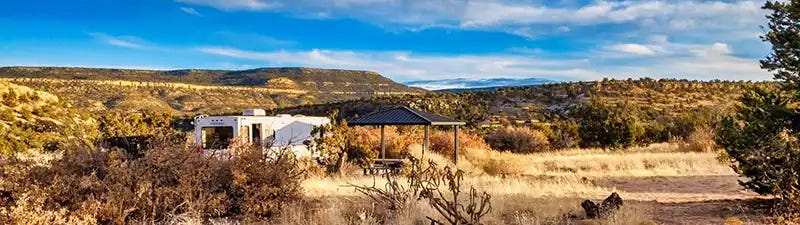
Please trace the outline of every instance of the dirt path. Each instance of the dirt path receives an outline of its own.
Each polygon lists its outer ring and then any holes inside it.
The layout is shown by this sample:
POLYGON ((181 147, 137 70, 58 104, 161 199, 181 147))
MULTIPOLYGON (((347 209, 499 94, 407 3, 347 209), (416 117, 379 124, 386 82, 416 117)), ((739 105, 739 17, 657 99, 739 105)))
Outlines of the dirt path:
POLYGON ((712 176, 659 177, 621 178, 606 179, 594 181, 595 185, 619 190, 625 192, 627 196, 622 196, 634 207, 647 209, 653 216, 653 220, 661 224, 725 224, 725 219, 733 217, 738 218, 746 224, 769 224, 764 215, 772 202, 757 194, 743 189, 737 182, 737 175, 717 175, 712 176))

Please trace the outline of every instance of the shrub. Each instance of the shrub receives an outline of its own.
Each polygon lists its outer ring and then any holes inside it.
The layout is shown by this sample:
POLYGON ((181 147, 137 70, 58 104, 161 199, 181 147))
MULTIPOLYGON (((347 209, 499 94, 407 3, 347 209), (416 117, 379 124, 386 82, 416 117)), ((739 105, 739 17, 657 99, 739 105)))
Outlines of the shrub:
POLYGON ((724 147, 729 157, 735 161, 733 167, 738 173, 750 179, 742 182, 745 187, 761 194, 772 194, 781 196, 784 201, 800 209, 800 184, 796 181, 800 175, 800 151, 798 151, 800 133, 793 129, 798 113, 794 108, 790 108, 786 99, 774 92, 762 89, 755 89, 745 94, 741 99, 742 105, 738 107, 736 115, 724 119, 717 131, 717 143, 724 147))
POLYGON ((603 103, 593 99, 589 104, 581 105, 570 113, 576 120, 580 128, 581 147, 624 148, 640 144, 645 131, 643 125, 639 120, 638 109, 628 104, 621 104, 616 107, 607 106, 603 103))
MULTIPOLYGON (((436 152, 449 156, 452 156, 454 143, 454 135, 453 131, 441 130, 432 130, 429 137, 430 145, 430 150, 436 152)), ((467 133, 463 130, 459 130, 458 136, 459 144, 459 150, 478 149, 488 149, 490 148, 486 143, 483 138, 473 134, 467 133)))
POLYGON ((734 168, 748 180, 741 182, 745 187, 762 194, 771 194, 780 196, 786 207, 800 212, 800 129, 800 112, 797 107, 800 96, 800 70, 797 66, 800 53, 797 43, 800 39, 796 26, 800 21, 800 1, 767 1, 763 7, 771 12, 767 15, 769 29, 766 34, 761 36, 762 40, 772 45, 772 52, 760 62, 762 68, 774 73, 776 79, 780 80, 781 90, 758 88, 750 90, 741 97, 741 104, 737 107, 735 115, 724 119, 718 130, 717 142, 725 148, 727 153, 735 161, 734 168))
POLYGON ((13 111, 9 109, 2 109, 4 110, 0 111, 0 120, 4 122, 8 122, 11 123, 15 122, 17 118, 13 111))
POLYGON ((4 93, 2 96, 2 102, 5 106, 12 107, 12 108, 17 106, 18 104, 19 106, 18 97, 16 93, 13 89, 8 89, 8 92, 4 93))
POLYGON ((523 167, 518 163, 512 162, 506 159, 497 158, 489 156, 491 157, 486 157, 477 161, 477 160, 472 162, 484 172, 489 175, 496 176, 501 176, 521 174, 525 172, 523 167))
POLYGON ((683 140, 679 149, 683 151, 700 152, 712 152, 717 149, 717 145, 715 140, 714 131, 712 128, 706 126, 695 129, 688 137, 683 140))
POLYGON ((171 113, 167 112, 152 112, 150 111, 138 113, 133 113, 117 111, 106 113, 98 118, 99 124, 99 130, 103 137, 147 136, 151 135, 168 133, 172 132, 171 125, 173 117, 171 113))
MULTIPOLYGON (((351 147, 358 149, 360 153, 365 154, 369 159, 380 157, 380 128, 354 127, 350 142, 351 147)), ((386 126, 384 132, 384 139, 386 150, 386 158, 403 158, 407 153, 408 147, 413 143, 413 138, 409 137, 414 135, 402 134, 396 126, 386 126)), ((352 157, 355 155, 349 155, 352 157)))
POLYGON ((0 216, 0 223, 24 224, 29 223, 71 223, 80 219, 105 224, 154 223, 164 222, 170 215, 189 213, 205 219, 225 216, 255 219, 272 216, 279 212, 280 207, 301 197, 299 172, 293 158, 284 155, 268 156, 260 149, 248 148, 237 150, 230 160, 223 160, 197 152, 194 147, 164 141, 153 143, 143 157, 133 157, 121 151, 113 150, 107 151, 78 146, 72 146, 64 151, 64 156, 49 163, 35 163, 27 160, 15 159, 1 162, 4 173, 0 173, 0 192, 8 193, 13 204, 0 205, 0 209, 6 217, 0 216), (42 217, 31 217, 27 212, 41 212, 42 217))
POLYGON ((553 128, 554 128, 552 133, 549 137, 550 143, 552 148, 557 149, 563 149, 577 147, 580 141, 579 130, 579 125, 572 121, 559 121, 554 123, 553 128))
POLYGON ((529 128, 521 127, 507 127, 496 130, 485 137, 486 142, 495 150, 506 151, 517 153, 529 153, 546 151, 550 149, 550 145, 545 134, 540 131, 533 130, 529 128))
POLYGON ((268 157, 262 150, 255 148, 248 148, 229 161, 230 171, 233 177, 233 181, 228 192, 229 213, 238 213, 252 218, 271 217, 278 213, 283 205, 300 199, 302 192, 300 179, 303 174, 296 164, 294 156, 290 154, 280 154, 275 157, 268 157))
POLYGON ((410 161, 412 162, 411 170, 405 178, 406 183, 391 174, 385 174, 386 184, 382 187, 374 185, 368 186, 351 185, 359 192, 374 201, 374 205, 385 207, 395 215, 408 210, 418 201, 426 200, 439 216, 425 216, 433 224, 481 224, 481 220, 492 211, 491 196, 486 192, 479 192, 471 185, 468 190, 463 180, 465 171, 453 169, 447 165, 441 169, 431 160, 424 169, 419 160, 412 157, 410 161))

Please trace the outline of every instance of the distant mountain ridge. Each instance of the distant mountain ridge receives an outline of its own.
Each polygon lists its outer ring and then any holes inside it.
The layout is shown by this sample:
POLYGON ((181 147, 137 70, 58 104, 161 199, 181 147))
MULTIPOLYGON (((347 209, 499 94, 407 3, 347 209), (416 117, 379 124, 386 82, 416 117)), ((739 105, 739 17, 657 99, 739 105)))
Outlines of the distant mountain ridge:
POLYGON ((390 95, 417 95, 431 92, 420 88, 409 87, 386 78, 375 72, 365 71, 305 68, 262 68, 238 71, 189 69, 177 70, 156 70, 56 67, 0 67, 0 81, 8 82, 53 94, 79 109, 92 112, 100 112, 115 110, 131 112, 142 111, 166 111, 186 115, 230 113, 249 108, 273 109, 311 104, 318 104, 390 95))
POLYGON ((0 67, 0 78, 40 78, 78 80, 111 80, 153 82, 169 82, 193 84, 258 87, 293 89, 315 92, 356 93, 382 92, 387 93, 425 93, 424 89, 409 87, 393 81, 375 72, 367 71, 294 67, 262 68, 243 70, 216 70, 194 69, 168 70, 119 69, 101 68, 58 67, 0 67))
POLYGON ((429 80, 422 80, 406 82, 404 83, 409 86, 423 88, 429 90, 445 90, 476 89, 483 89, 501 87, 523 86, 536 85, 556 82, 558 81, 542 78, 501 78, 475 79, 457 78, 455 79, 429 80))

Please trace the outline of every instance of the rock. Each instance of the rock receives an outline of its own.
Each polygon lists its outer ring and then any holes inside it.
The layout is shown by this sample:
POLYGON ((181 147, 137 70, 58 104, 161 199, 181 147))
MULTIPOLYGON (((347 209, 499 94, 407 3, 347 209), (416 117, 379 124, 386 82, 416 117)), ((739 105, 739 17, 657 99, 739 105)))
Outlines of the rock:
POLYGON ((615 192, 614 192, 602 202, 600 208, 600 212, 601 216, 609 216, 613 214, 618 210, 620 209, 623 204, 623 201, 619 195, 615 192))
POLYGON ((623 204, 622 198, 615 192, 614 192, 601 203, 599 205, 595 203, 590 200, 586 200, 581 203, 581 205, 585 212, 587 218, 592 219, 602 217, 604 218, 613 215, 616 211, 620 209, 623 204))
POLYGON ((590 200, 584 200, 581 205, 585 212, 586 216, 586 218, 598 218, 600 215, 600 208, 595 203, 590 200))

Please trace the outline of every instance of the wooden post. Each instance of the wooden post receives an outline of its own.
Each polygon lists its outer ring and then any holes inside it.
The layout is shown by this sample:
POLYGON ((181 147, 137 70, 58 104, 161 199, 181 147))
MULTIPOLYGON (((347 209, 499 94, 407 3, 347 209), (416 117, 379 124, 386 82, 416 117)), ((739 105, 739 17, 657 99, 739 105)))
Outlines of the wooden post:
POLYGON ((422 153, 421 160, 425 159, 424 158, 425 151, 427 151, 429 147, 429 127, 431 126, 426 125, 424 128, 424 137, 422 149, 422 153))
POLYGON ((459 127, 458 125, 454 125, 454 150, 453 161, 457 166, 458 154, 458 133, 459 127))
POLYGON ((381 134, 380 138, 381 152, 381 159, 386 159, 385 154, 385 144, 384 139, 385 129, 385 125, 381 125, 381 134))

